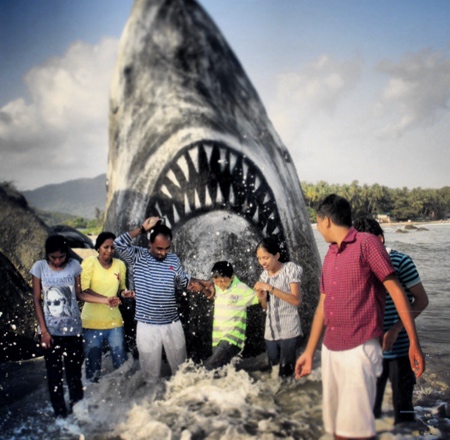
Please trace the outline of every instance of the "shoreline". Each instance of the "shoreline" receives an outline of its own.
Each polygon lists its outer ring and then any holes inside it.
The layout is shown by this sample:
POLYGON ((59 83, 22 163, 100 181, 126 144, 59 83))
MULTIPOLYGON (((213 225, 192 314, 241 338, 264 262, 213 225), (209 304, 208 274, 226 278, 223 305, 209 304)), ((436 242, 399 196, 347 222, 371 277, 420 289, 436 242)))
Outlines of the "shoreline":
POLYGON ((414 221, 394 222, 380 222, 379 221, 380 225, 395 226, 415 225, 417 224, 422 226, 428 224, 450 224, 450 219, 445 219, 447 220, 426 220, 414 221))
MULTIPOLYGON (((423 227, 427 225, 443 225, 450 224, 450 218, 445 220, 428 220, 414 221, 392 222, 379 222, 381 227, 391 227, 411 226, 419 228, 419 227, 423 227)), ((312 229, 317 229, 317 223, 311 223, 312 229)), ((413 229, 415 228, 410 228, 413 229)))

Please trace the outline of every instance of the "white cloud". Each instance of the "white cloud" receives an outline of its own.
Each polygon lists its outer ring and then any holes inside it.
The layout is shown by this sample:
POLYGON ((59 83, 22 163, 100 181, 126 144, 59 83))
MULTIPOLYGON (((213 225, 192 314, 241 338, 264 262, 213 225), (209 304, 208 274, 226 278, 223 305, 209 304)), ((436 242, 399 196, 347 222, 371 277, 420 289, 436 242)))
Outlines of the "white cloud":
POLYGON ((277 94, 274 102, 270 104, 269 112, 273 123, 284 141, 288 144, 293 143, 300 136, 300 132, 306 127, 311 120, 323 114, 332 115, 336 110, 338 105, 356 85, 361 75, 362 63, 361 59, 345 60, 337 60, 330 56, 324 55, 314 62, 295 72, 282 73, 277 76, 277 94))
POLYGON ((379 64, 378 70, 389 77, 376 109, 378 117, 386 120, 385 133, 392 135, 402 135, 408 130, 433 125, 447 113, 448 116, 450 96, 450 56, 428 49, 406 55, 399 62, 384 61, 379 64))
POLYGON ((394 187, 440 187, 448 185, 448 175, 445 164, 450 160, 450 152, 446 135, 450 115, 448 108, 450 93, 450 73, 449 58, 429 51, 424 51, 413 55, 408 55, 396 61, 380 63, 375 70, 364 69, 361 59, 350 61, 338 61, 326 56, 298 72, 281 75, 275 104, 268 105, 268 113, 283 141, 291 152, 301 180, 313 182, 325 180, 331 183, 349 183, 356 179, 361 183, 379 183, 394 187), (386 84, 386 73, 389 77, 386 84))
POLYGON ((113 67, 116 59, 118 43, 117 39, 105 38, 94 46, 81 42, 74 43, 62 57, 51 58, 43 65, 35 67, 26 74, 25 81, 31 98, 29 103, 22 98, 8 103, 0 109, 0 141, 2 148, 0 155, 0 172, 1 180, 21 181, 20 187, 30 188, 80 177, 95 176, 106 171, 108 143, 107 131, 109 90, 113 67), (78 169, 78 174, 70 175, 72 169, 78 169))

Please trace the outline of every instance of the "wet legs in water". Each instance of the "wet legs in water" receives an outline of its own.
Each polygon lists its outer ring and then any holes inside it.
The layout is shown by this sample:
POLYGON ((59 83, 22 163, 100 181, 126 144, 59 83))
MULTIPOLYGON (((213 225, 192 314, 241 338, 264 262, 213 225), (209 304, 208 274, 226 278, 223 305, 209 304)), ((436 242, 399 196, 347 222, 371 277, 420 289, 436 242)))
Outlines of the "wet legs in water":
POLYGON ((66 417, 68 412, 64 397, 64 391, 63 384, 65 371, 69 392, 70 405, 69 411, 75 403, 83 398, 83 387, 81 377, 81 373, 83 361, 83 347, 82 338, 78 336, 53 336, 54 343, 52 348, 44 352, 50 398, 55 414, 55 416, 66 417))

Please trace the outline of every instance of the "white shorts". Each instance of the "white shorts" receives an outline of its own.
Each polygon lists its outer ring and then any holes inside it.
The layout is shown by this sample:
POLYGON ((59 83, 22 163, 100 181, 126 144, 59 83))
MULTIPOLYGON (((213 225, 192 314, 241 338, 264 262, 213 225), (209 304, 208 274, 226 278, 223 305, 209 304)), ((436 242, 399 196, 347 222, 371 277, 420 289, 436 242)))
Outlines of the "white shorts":
POLYGON ((341 351, 329 351, 323 344, 321 353, 322 365, 323 399, 323 419, 325 431, 330 434, 334 434, 344 437, 371 437, 376 435, 375 420, 373 413, 373 409, 376 393, 376 378, 382 374, 382 350, 378 339, 372 339, 352 349, 341 351))
POLYGON ((154 382, 159 378, 161 373, 162 351, 163 347, 173 375, 177 371, 178 367, 186 360, 187 355, 185 337, 181 322, 180 321, 165 325, 155 325, 137 322, 136 339, 137 346, 139 353, 139 362, 144 378, 148 382, 154 382))

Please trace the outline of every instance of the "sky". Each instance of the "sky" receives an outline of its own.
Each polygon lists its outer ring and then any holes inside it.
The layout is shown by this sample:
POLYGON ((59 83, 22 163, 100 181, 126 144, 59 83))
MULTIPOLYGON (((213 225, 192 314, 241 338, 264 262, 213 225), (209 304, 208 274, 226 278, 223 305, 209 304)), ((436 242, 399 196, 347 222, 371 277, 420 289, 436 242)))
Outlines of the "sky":
MULTIPOLYGON (((357 180, 360 185, 377 183, 393 188, 439 188, 450 185, 450 0, 198 0, 222 32, 256 89, 277 132, 293 158, 301 182, 347 184, 357 180)), ((0 0, 0 181, 13 182, 20 191, 75 179, 94 177, 106 172, 108 148, 108 104, 110 83, 120 37, 132 7, 133 0, 0 0)))

